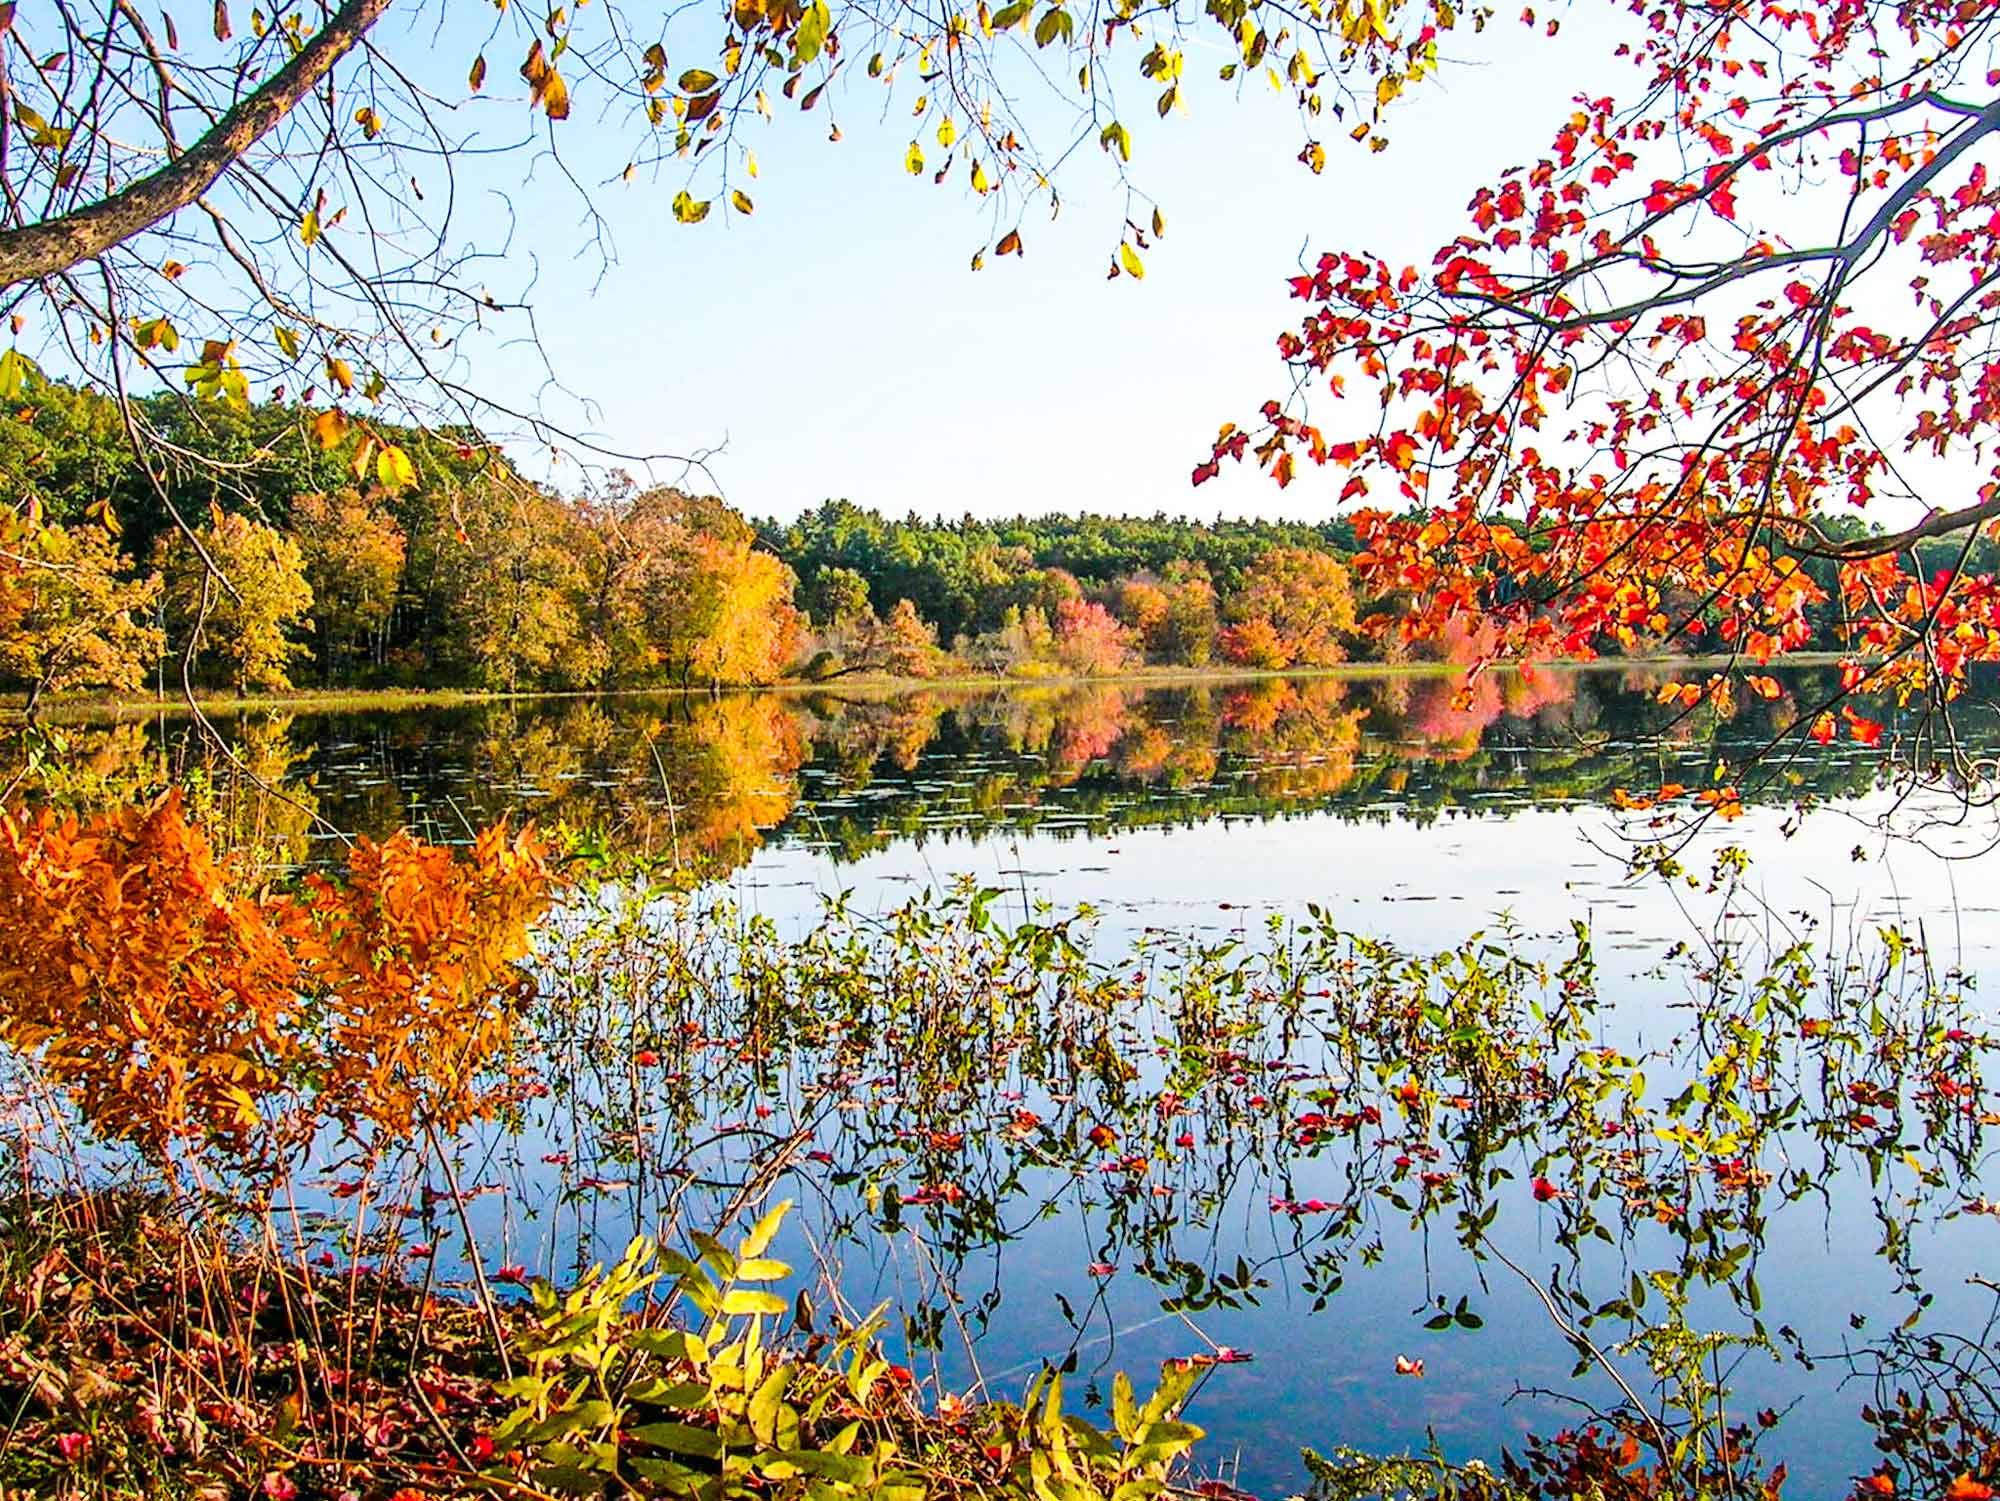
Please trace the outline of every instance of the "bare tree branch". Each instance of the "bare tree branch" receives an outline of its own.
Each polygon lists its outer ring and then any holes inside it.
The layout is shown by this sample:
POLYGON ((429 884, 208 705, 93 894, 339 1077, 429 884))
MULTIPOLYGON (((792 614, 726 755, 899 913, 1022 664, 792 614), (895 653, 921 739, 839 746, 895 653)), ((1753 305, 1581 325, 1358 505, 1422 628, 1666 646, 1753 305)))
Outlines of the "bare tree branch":
POLYGON ((392 0, 348 0, 329 22, 263 85, 228 111, 212 130, 167 166, 98 201, 63 216, 0 232, 0 289, 60 273, 150 229, 179 210, 196 202, 242 155, 283 119, 363 36, 387 9, 392 0))

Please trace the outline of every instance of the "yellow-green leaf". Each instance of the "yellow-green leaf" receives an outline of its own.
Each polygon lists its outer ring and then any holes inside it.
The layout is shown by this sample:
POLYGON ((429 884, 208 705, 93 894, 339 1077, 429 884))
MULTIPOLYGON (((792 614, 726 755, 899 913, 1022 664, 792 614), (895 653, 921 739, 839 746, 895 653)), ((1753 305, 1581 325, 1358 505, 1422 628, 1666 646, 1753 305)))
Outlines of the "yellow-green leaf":
POLYGON ((920 174, 924 168, 924 155, 918 142, 912 141, 906 154, 905 162, 906 170, 913 175, 920 174))
POLYGON ((300 355, 301 346, 298 333, 289 327, 280 324, 274 331, 275 342, 288 359, 295 359, 300 355))
POLYGON ((715 87, 719 80, 715 74, 703 69, 689 69, 679 76, 678 85, 682 92, 691 95, 704 93, 715 87))
POLYGON ((417 482, 413 464, 404 449, 396 445, 387 445, 382 448, 376 459, 376 476, 383 488, 393 492, 400 492, 411 488, 417 482))
POLYGON ((706 217, 710 207, 710 202, 706 200, 694 200, 684 188, 676 196, 672 202, 672 212, 679 222, 687 224, 698 223, 706 217))
POLYGON ((13 348, 0 354, 0 399, 11 400, 17 399, 25 393, 30 376, 36 372, 32 361, 13 348))
POLYGON ((803 67, 814 61, 823 49, 831 26, 830 10, 824 0, 813 0, 801 16, 793 36, 793 43, 799 66, 803 67))
POLYGON ((788 1198, 779 1201, 763 1214, 753 1226, 739 1248, 742 1258, 761 1258, 773 1241, 795 1202, 788 1198))

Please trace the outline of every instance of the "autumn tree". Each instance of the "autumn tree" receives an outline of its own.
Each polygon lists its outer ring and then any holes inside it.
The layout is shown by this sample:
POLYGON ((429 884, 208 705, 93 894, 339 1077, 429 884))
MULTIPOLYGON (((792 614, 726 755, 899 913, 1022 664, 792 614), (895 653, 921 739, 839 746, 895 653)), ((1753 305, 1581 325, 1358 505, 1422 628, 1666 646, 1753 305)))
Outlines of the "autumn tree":
POLYGON ((1131 665, 1135 657, 1133 633, 1097 601, 1075 598, 1064 600, 1055 613, 1054 626, 1057 658, 1066 670, 1081 675, 1113 674, 1131 665))
POLYGON ((1117 619, 1150 649, 1159 636, 1168 617, 1170 606, 1166 591, 1151 577, 1136 576, 1118 580, 1111 592, 1111 608, 1117 619))
POLYGON ((594 686, 602 665, 593 657, 580 616, 586 581, 583 564, 588 554, 578 516, 555 497, 512 476, 496 475, 458 491, 450 507, 436 513, 429 528, 411 539, 412 562, 422 569, 421 593, 428 601, 435 634, 430 654, 458 680, 497 690, 594 686))
POLYGON ((1937 0, 1741 9, 1670 0, 1630 24, 1623 86, 1572 98, 1567 84, 1546 91, 1550 146, 1528 167, 1497 172, 1474 194, 1460 232, 1410 264, 1336 247, 1291 282, 1305 315, 1280 341, 1300 392, 1339 389, 1338 423, 1322 428, 1298 401, 1270 401, 1256 424, 1226 427, 1196 481, 1229 459, 1256 461, 1283 485, 1305 465, 1328 468, 1362 538, 1354 568, 1369 594, 1403 593, 1408 607, 1374 626, 1421 640, 1471 612, 1496 625, 1498 654, 1583 656, 1652 639, 1692 640, 1740 658, 1695 697, 1734 694, 1762 662, 1810 644, 1827 609, 1841 614, 1851 662, 1839 692, 1801 708, 1793 734, 1876 738, 1881 727, 1840 700, 1865 688, 1951 699, 1971 664, 2000 656, 2000 580, 1975 563, 1981 530, 2000 518, 2000 468, 1992 442, 2000 417, 2000 182, 1991 175, 2000 104, 1992 63, 2000 11, 1937 0))
POLYGON ((1165 613, 1145 635, 1147 653, 1162 661, 1189 666, 1205 666, 1212 658, 1220 628, 1217 593, 1207 569, 1199 563, 1177 560, 1168 565, 1160 582, 1166 605, 1165 613))
POLYGON ((157 575, 131 577, 114 538, 101 524, 45 525, 34 514, 0 513, 0 682, 26 695, 26 713, 33 718, 45 694, 80 688, 122 693, 139 687, 159 657, 163 638, 152 616, 161 585, 157 575))
POLYGON ((881 663, 884 669, 897 675, 922 678, 937 676, 944 666, 944 655, 939 647, 935 629, 920 614, 912 601, 900 598, 882 620, 869 648, 870 659, 881 663))
POLYGON ((296 497, 292 509, 292 531, 303 555, 305 576, 314 598, 313 620, 323 672, 330 679, 358 658, 379 665, 404 566, 408 540, 378 499, 348 488, 331 494, 313 493, 296 497))
POLYGON ((1356 613, 1346 568, 1328 554, 1305 549, 1275 548, 1265 555, 1249 581, 1227 604, 1232 623, 1219 642, 1224 655, 1234 662, 1264 668, 1331 666, 1345 659, 1344 638, 1356 628, 1356 613))
POLYGON ((737 685, 770 683, 791 666, 803 643, 805 618, 793 602, 795 575, 779 558, 759 547, 755 529, 719 498, 660 486, 636 496, 618 519, 625 535, 619 544, 630 558, 623 610, 632 617, 648 658, 678 680, 737 685))
POLYGON ((288 666, 304 649, 293 633, 309 627, 314 594, 306 578, 304 554, 296 541, 272 527, 242 515, 217 510, 193 534, 170 533, 161 549, 160 563, 169 633, 191 656, 197 673, 238 691, 289 689, 288 666))
POLYGON ((686 658, 688 675, 711 684, 753 685, 774 682, 794 662, 803 638, 803 618, 790 601, 795 578, 790 569, 773 555, 755 548, 747 526, 740 537, 703 536, 695 542, 692 587, 699 606, 692 618, 698 629, 686 658))
POLYGON ((600 503, 582 508, 583 544, 577 558, 582 576, 580 615, 600 688, 644 686, 664 681, 674 647, 672 622, 685 610, 695 564, 692 534, 674 492, 658 489, 635 493, 628 486, 600 503))

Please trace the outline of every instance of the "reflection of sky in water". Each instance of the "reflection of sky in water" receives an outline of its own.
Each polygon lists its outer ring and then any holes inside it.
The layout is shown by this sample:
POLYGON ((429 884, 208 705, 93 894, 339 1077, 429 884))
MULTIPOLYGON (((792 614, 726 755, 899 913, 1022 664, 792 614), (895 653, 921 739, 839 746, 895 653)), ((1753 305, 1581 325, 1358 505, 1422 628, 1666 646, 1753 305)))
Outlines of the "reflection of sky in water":
MULTIPOLYGON (((1089 903, 1102 914, 1101 951, 1114 954, 1144 929, 1259 939, 1270 916, 1301 919, 1312 902, 1344 929, 1423 951, 1446 948, 1507 915, 1534 948, 1556 955, 1574 920, 1589 923, 1612 1011, 1610 1042, 1660 1047, 1684 1025, 1685 978, 1653 970, 1670 944, 1698 942, 1723 919, 1719 897, 1652 878, 1624 881, 1616 816, 1598 802, 1610 785, 1705 780, 1706 745, 1648 753, 1579 753, 1574 724, 1502 719, 1473 734, 1477 766, 1365 722, 1373 741, 1261 756, 1256 732, 1238 732, 1209 772, 1174 788, 1130 773, 1105 725, 1024 744, 990 702, 967 723, 904 756, 843 757, 838 734, 821 734, 794 761, 733 767, 753 849, 718 889, 794 931, 837 892, 873 913, 964 876, 1005 891, 1004 916, 1089 903), (1064 744, 1089 751, 1055 775, 1064 744)), ((1089 1270, 1105 1251, 1104 1229, 1072 1194, 996 1252, 976 1252, 956 1277, 968 1335, 946 1328, 938 1364, 954 1388, 981 1374, 1003 1392, 1019 1391, 1038 1356, 1077 1348, 1080 1381, 1222 1343, 1256 1356, 1216 1370, 1195 1416, 1212 1430, 1211 1463, 1240 1459, 1240 1483, 1268 1494, 1298 1487, 1297 1446, 1419 1447, 1430 1429, 1452 1454, 1477 1455, 1563 1421, 1568 1411, 1543 1397, 1504 1401, 1519 1386, 1607 1394, 1601 1379, 1570 1385, 1572 1353, 1526 1287, 1499 1264, 1473 1265, 1445 1227, 1424 1237, 1386 1210, 1380 1264, 1349 1260, 1346 1284, 1319 1313, 1276 1256, 1293 1223, 1274 1218, 1257 1183, 1189 1237, 1188 1254, 1226 1265, 1241 1253, 1269 1280, 1258 1307, 1193 1314, 1201 1335, 1158 1308, 1162 1290, 1123 1267, 1107 1279, 1089 1270), (1466 1294, 1487 1323, 1481 1331, 1425 1332, 1428 1298, 1466 1294), (1398 1354, 1424 1360, 1421 1381, 1392 1374, 1398 1354)), ((1882 838, 1886 793, 1820 807, 1788 834, 1789 809, 1771 802, 1704 831, 1682 858, 1701 873, 1720 844, 1742 843, 1756 858, 1727 930, 1756 957, 1804 936, 1839 957, 1890 921, 1923 939, 1937 964, 1984 976, 2000 943, 1992 876, 2000 858, 1942 859, 1981 848, 1991 814, 1917 844, 1882 838)), ((331 816, 386 794, 443 835, 508 803, 531 808, 553 791, 647 789, 656 763, 592 750, 509 770, 503 760, 538 728, 531 718, 475 756, 481 726, 439 716, 435 740, 407 715, 372 736, 358 721, 308 754, 331 816)), ((1792 1325, 1812 1353, 1880 1334, 1911 1307, 1880 1258, 1867 1188, 1851 1171, 1813 1200, 1778 1207, 1759 1275, 1768 1325, 1792 1325)), ((1733 1377, 1742 1414, 1799 1400, 1773 1452, 1791 1465, 1789 1494, 1837 1494, 1870 1457, 1855 1414, 1867 1395, 1858 1386, 1832 1395, 1836 1374, 1749 1354, 1733 1377)), ((1968 1216, 1919 1229, 1917 1260, 1937 1301, 1925 1324, 1973 1329, 1988 1304, 1964 1280, 1999 1261, 2000 1219, 1968 1216)), ((910 1210, 903 1230, 832 1246, 850 1302, 914 1306, 936 1291, 935 1269, 910 1210)), ((538 1157, 569 1142, 523 1142, 516 1192, 474 1203, 483 1241, 505 1224, 515 1260, 562 1236, 567 1219, 532 1209, 556 1176, 538 1157)), ((1528 1163, 1517 1160, 1495 1241, 1528 1272, 1544 1276, 1558 1257, 1550 1212, 1527 1195, 1528 1163)), ((641 1210, 629 1190, 607 1189, 570 1209, 593 1218, 601 1247, 616 1253, 641 1210)), ((1877 758, 1850 745, 1814 751, 1814 777, 1823 787, 1865 786, 1877 758)), ((1338 1198, 1339 1152, 1297 1163, 1292 1196, 1338 1198)), ((1604 1298, 1623 1290, 1632 1267, 1605 1246, 1587 1286, 1604 1298)), ((1955 814, 1948 796, 1902 807, 1903 826, 1955 814)), ((1173 743, 1213 737, 1163 714, 1152 728, 1173 743)), ((1692 1320, 1736 1328, 1740 1315, 1711 1301, 1692 1320)), ((787 1251, 802 1264, 810 1247, 794 1232, 787 1251)))
MULTIPOLYGON (((1565 809, 1513 808, 1504 816, 1453 810, 1431 824, 1351 822, 1331 813, 1307 813, 1277 821, 1230 819, 1164 829, 1110 829, 1091 835, 1017 832, 942 843, 902 844, 840 864, 802 842, 767 848, 722 885, 747 908, 794 920, 815 911, 821 897, 852 890, 866 909, 886 908, 963 875, 1008 891, 1014 917, 1041 901, 1063 908, 1087 902, 1103 912, 1107 936, 1153 927, 1212 934, 1260 932, 1270 914, 1301 919, 1314 903, 1345 929, 1420 949, 1446 947, 1505 914, 1530 935, 1564 934, 1573 920, 1589 921, 1608 977, 1631 983, 1671 944, 1711 930, 1722 913, 1717 897, 1651 876, 1625 878, 1617 814, 1588 805, 1565 809)), ((1787 835, 1787 811, 1755 807, 1734 823, 1711 822, 1679 857, 1691 871, 1706 876, 1715 849, 1739 843, 1753 855, 1747 895, 1734 909, 1742 936, 1782 947, 1798 937, 1843 945, 1891 922, 1926 940, 1936 964, 1980 975, 2000 948, 2000 899, 1990 882, 2000 857, 1952 858, 1983 849, 1991 815, 1971 814, 1962 832, 1933 828, 1923 843, 1884 838, 1878 825, 1893 799, 1881 792, 1817 809, 1787 835)), ((1955 812, 1956 803, 1939 794, 1902 806, 1902 821, 1955 812)))
MULTIPOLYGON (((1144 927, 1257 938, 1270 914, 1297 919, 1315 902, 1341 927, 1420 950, 1448 947, 1505 912, 1528 934, 1553 940, 1577 917, 1590 922, 1603 968, 1602 992, 1619 1003, 1610 1039, 1636 1046, 1664 1041, 1686 982, 1647 972, 1668 945, 1715 929, 1721 899, 1651 878, 1622 879, 1611 812, 1587 808, 1451 814, 1430 825, 1347 822, 1331 814, 1107 832, 1089 841, 1032 833, 891 848, 848 864, 801 845, 766 849, 725 885, 745 907, 791 924, 811 916, 822 896, 850 890, 867 911, 965 875, 1010 892, 1012 917, 1038 901, 1100 908, 1107 953, 1144 927)), ((1499 1405, 1520 1386, 1606 1394, 1601 1378, 1571 1386, 1572 1352, 1513 1273, 1489 1262, 1485 1282, 1446 1230, 1425 1240, 1391 1222, 1382 1264, 1352 1269, 1346 1287, 1316 1315, 1275 1264, 1260 1308, 1195 1315, 1207 1339, 1254 1352, 1255 1362, 1218 1369, 1197 1416, 1242 1463, 1242 1483, 1267 1490, 1298 1485, 1297 1447, 1423 1445, 1427 1428, 1461 1456, 1565 1420, 1560 1405, 1527 1396, 1499 1405), (1471 1292, 1488 1325, 1479 1332, 1425 1332, 1427 1265, 1436 1291, 1471 1292), (1397 1354, 1425 1360, 1421 1381, 1393 1375, 1397 1354)), ((1755 853, 1749 902, 1737 901, 1735 929, 1749 945, 1784 947, 1795 935, 1843 946, 1888 922, 1925 935, 1938 965, 1985 975, 2000 944, 1989 874, 2000 860, 1960 860, 1879 834, 1884 794, 1817 810, 1786 838, 1782 812, 1762 808, 1705 832, 1683 857, 1701 872, 1718 845, 1741 842, 1755 853)), ((1092 1278, 1097 1243, 1068 1219, 1041 1223, 960 1278, 969 1297, 991 1282, 1003 1289, 1000 1310, 976 1345, 977 1368, 989 1378, 1075 1341, 1056 1295, 1083 1313, 1100 1292, 1106 1301, 1085 1334, 1081 1373, 1139 1370, 1203 1346, 1178 1318, 1159 1316, 1159 1289, 1135 1277, 1092 1278)), ((1879 1258, 1865 1183, 1826 1184, 1831 1207, 1808 1201, 1781 1207, 1759 1278, 1768 1326, 1796 1328, 1809 1352, 1826 1356, 1879 1333, 1911 1310, 1879 1258), (1849 1329, 1850 1312, 1871 1316, 1862 1334, 1849 1329)), ((1855 1416, 1867 1396, 1858 1384, 1826 1401, 1834 1375, 1749 1352, 1732 1380, 1743 1415, 1799 1401, 1774 1446, 1801 1494, 1835 1492, 1872 1458, 1855 1416)), ((1919 1233, 1932 1327, 1975 1329, 1990 1300, 1964 1281, 1995 1264, 2000 1222, 1968 1215, 1919 1233)), ((1539 1210, 1526 1203, 1497 1222, 1496 1241, 1525 1269, 1546 1271, 1561 1254, 1538 1233, 1539 1210)), ((856 1302, 909 1292, 911 1256, 885 1249, 874 1273, 852 1269, 856 1302)), ((1275 1249, 1261 1201, 1224 1216, 1219 1238, 1254 1259, 1275 1249)), ((1631 1269, 1605 1247, 1601 1295, 1619 1292, 1631 1269)), ((974 1359, 948 1338, 942 1368, 953 1381, 969 1377, 974 1359)), ((1294 1196, 1339 1195, 1306 1164, 1294 1196)), ((1738 1327, 1741 1315, 1716 1304, 1713 1327, 1738 1327)))

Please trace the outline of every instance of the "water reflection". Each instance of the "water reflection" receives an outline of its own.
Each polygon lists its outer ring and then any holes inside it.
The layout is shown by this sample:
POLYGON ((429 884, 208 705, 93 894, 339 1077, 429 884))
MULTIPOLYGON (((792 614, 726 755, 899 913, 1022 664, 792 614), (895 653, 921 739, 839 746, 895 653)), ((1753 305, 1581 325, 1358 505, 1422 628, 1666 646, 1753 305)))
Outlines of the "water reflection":
MULTIPOLYGON (((183 717, 60 727, 60 755, 41 755, 32 784, 41 796, 81 803, 141 791, 171 775, 207 787, 231 831, 262 840, 281 864, 310 860, 312 840, 337 832, 381 835, 407 823, 435 840, 463 840, 479 824, 507 814, 596 830, 608 849, 648 853, 710 878, 738 867, 767 842, 817 844, 848 860, 896 841, 1011 828, 1060 832, 1331 811, 1343 819, 1426 821, 1451 808, 1506 809, 1608 802, 1616 790, 1709 784, 1716 762, 1741 759, 1819 698, 1824 673, 1787 673, 1781 698, 1744 702, 1727 719, 1705 710, 1670 722, 1657 697, 1673 673, 1636 666, 1588 671, 1487 672, 1467 685, 1456 673, 1208 682, 1168 687, 1075 684, 980 691, 527 701, 353 714, 244 714, 214 721, 223 744, 183 717)), ((1857 794, 1874 784, 1889 764, 1894 736, 1883 747, 1837 746, 1762 767, 1746 799, 1780 803, 1857 794)))
MULTIPOLYGON (((1561 1405, 1498 1406, 1510 1386, 1567 1387, 1574 1351, 1543 1317, 1537 1286, 1609 1342, 1632 1330, 1649 1274, 1671 1270, 1690 1293, 1689 1324, 1731 1333, 1732 1383, 1749 1411, 1807 1398, 1781 1429, 1801 1488, 1834 1495, 1869 1456, 1870 1432, 1835 1386, 1851 1362, 1893 1396, 1969 1350, 1989 1313, 1992 1034, 1962 955, 1994 941, 1990 915, 1892 970, 1853 971, 1852 934, 1944 914, 1941 896, 1900 881, 1821 928, 1765 885, 1727 882, 1703 895, 1722 923, 1643 984, 1628 970, 1600 991, 1577 946, 1660 958, 1686 889, 1624 889, 1559 838, 1619 790, 1709 785, 1831 689, 1823 673, 1782 674, 1779 696, 1671 719, 1659 702, 1672 673, 1628 665, 1595 671, 1336 678, 535 702, 369 714, 248 715, 222 722, 222 747, 179 719, 65 726, 61 756, 29 745, 38 795, 87 803, 181 778, 226 836, 293 866, 326 857, 335 831, 380 834, 403 824, 448 842, 505 813, 590 831, 583 841, 728 886, 673 900, 576 905, 549 936, 528 1093, 515 1120, 461 1164, 492 1245, 546 1268, 682 1213, 699 1224, 745 1184, 783 1181, 855 1303, 894 1298, 907 1352, 957 1388, 1053 1353, 1089 1376, 1187 1353, 1195 1336, 1263 1358, 1230 1368, 1203 1420, 1245 1451, 1239 1478, 1259 1490, 1295 1487, 1298 1441, 1420 1445, 1433 1429, 1462 1453, 1491 1453, 1561 1405), (957 914, 884 894, 978 865, 957 914), (1308 898, 1372 939, 1396 922, 1436 932, 1396 952, 1322 931, 1308 898), (1108 942, 1037 914, 1039 897, 1098 905, 1108 942), (1004 939, 968 919, 986 901, 1029 926, 1004 939), (1500 904, 1528 923, 1459 945, 1500 904), (1495 1270, 1502 1252, 1531 1274, 1532 1287, 1495 1270)), ((1793 871, 1822 889, 1885 870, 1880 857, 1849 866, 1850 818, 1898 767, 1893 709, 1882 747, 1836 743, 1743 783, 1752 848, 1786 844, 1793 871), (1799 802, 1839 803, 1791 842, 1776 838, 1799 802)), ((408 1232, 448 1245, 449 1219, 420 1199, 408 1232)), ((1967 744, 2000 742, 1990 707, 1960 714, 1967 744)))

